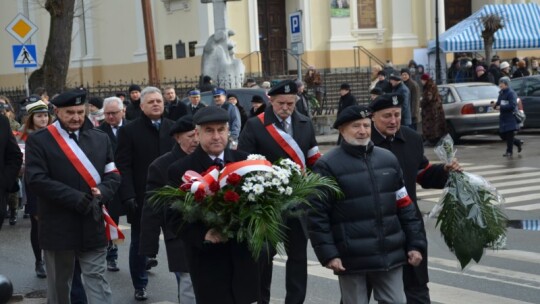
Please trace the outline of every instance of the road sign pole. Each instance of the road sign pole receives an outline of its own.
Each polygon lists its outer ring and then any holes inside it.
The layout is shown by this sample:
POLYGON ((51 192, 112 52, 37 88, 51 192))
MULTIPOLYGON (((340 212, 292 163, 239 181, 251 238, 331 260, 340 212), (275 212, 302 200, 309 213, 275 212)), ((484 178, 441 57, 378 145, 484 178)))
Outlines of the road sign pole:
POLYGON ((300 54, 296 56, 297 66, 297 79, 300 81, 302 81, 302 71, 301 60, 301 56, 300 54))
POLYGON ((30 96, 29 81, 28 72, 28 68, 24 68, 25 82, 25 84, 26 96, 30 96))

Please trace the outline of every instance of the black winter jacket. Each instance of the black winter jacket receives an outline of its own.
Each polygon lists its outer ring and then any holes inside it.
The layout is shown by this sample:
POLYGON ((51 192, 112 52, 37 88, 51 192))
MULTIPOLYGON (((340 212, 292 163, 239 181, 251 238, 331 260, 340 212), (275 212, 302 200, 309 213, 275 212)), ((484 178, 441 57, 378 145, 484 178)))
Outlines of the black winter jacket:
POLYGON ((417 250, 421 252, 425 250, 427 242, 422 230, 422 220, 417 217, 415 208, 408 196, 398 200, 398 191, 402 194, 405 190, 401 168, 396 158, 391 152, 374 146, 372 142, 367 146, 353 146, 344 141, 341 145, 320 158, 315 165, 313 170, 321 175, 334 177, 344 193, 344 198, 340 199, 330 196, 324 199, 312 199, 313 210, 309 215, 309 226, 311 243, 320 262, 325 265, 334 258, 341 258, 345 270, 342 274, 364 273, 371 271, 387 271, 407 263, 406 251, 417 250))

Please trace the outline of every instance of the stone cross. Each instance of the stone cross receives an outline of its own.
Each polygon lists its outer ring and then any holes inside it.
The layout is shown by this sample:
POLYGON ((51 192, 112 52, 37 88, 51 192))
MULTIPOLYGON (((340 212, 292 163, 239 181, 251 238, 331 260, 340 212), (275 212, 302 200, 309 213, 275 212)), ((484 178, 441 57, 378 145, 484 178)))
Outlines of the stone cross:
POLYGON ((219 30, 223 30, 227 29, 227 17, 226 4, 227 0, 201 0, 201 3, 211 3, 213 4, 214 26, 214 32, 217 32, 219 30))

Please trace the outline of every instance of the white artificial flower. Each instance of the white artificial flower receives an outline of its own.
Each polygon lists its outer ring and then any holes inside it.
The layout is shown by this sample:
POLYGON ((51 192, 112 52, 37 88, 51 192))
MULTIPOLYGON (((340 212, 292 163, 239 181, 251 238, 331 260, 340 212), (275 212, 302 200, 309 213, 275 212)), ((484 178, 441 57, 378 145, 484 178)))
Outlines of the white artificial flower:
POLYGON ((242 191, 247 192, 251 192, 253 189, 253 183, 249 182, 245 182, 243 186, 242 187, 242 191))
POLYGON ((277 186, 278 186, 282 183, 281 182, 278 178, 273 178, 272 181, 272 185, 277 186))
POLYGON ((285 191, 285 195, 291 195, 293 191, 294 190, 290 187, 286 187, 285 191))
POLYGON ((266 160, 266 157, 262 155, 258 154, 250 154, 247 158, 247 160, 266 160))
POLYGON ((250 193, 247 198, 249 200, 247 201, 254 202, 256 201, 256 196, 252 193, 250 193))
POLYGON ((283 187, 278 187, 277 189, 280 194, 284 194, 285 192, 285 188, 283 187))
POLYGON ((253 193, 256 195, 262 194, 264 191, 264 187, 262 185, 258 184, 253 186, 253 193))

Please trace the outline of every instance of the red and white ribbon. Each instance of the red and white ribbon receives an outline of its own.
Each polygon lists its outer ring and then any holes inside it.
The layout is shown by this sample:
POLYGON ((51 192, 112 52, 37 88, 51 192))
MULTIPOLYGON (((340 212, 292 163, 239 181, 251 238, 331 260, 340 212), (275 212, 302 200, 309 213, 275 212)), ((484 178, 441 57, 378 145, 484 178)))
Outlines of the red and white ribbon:
POLYGON ((118 227, 114 221, 110 216, 105 206, 102 206, 102 209, 104 217, 105 227, 107 239, 109 241, 111 241, 116 244, 121 243, 124 241, 125 237, 121 230, 118 227))

